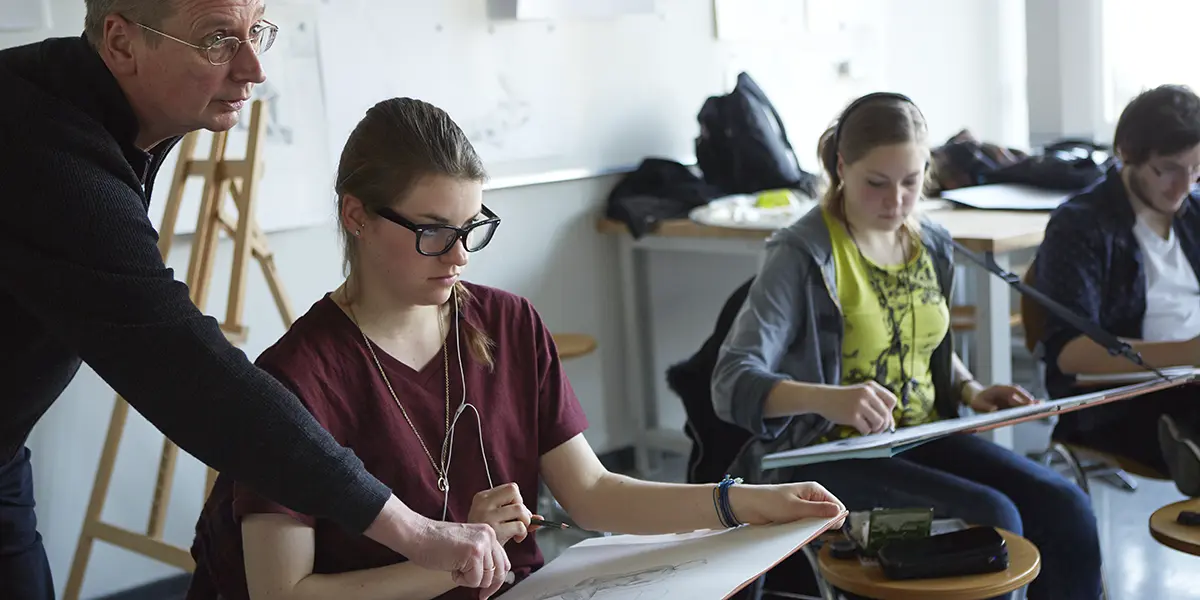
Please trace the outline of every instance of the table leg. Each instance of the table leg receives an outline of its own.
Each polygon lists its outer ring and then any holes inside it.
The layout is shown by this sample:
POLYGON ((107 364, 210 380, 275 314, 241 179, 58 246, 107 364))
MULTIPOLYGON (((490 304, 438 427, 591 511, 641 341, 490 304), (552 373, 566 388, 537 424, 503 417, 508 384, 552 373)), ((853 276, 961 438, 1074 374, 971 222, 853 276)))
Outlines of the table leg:
POLYGON ((650 280, 646 275, 645 253, 639 253, 631 236, 620 236, 618 251, 622 298, 622 315, 624 331, 625 389, 630 413, 634 418, 634 432, 635 466, 640 476, 648 477, 652 470, 647 435, 657 421, 657 408, 654 385, 649 376, 654 372, 652 339, 648 300, 650 280))
MULTIPOLYGON (((975 377, 983 385, 1012 383, 1012 338, 1010 320, 1011 308, 1010 289, 1007 283, 984 269, 973 269, 976 300, 978 309, 975 336, 975 377)), ((986 434, 993 442, 1012 450, 1014 443, 1012 426, 992 430, 986 434)), ((996 254, 995 261, 1003 269, 1010 270, 1010 257, 1006 254, 996 254)))

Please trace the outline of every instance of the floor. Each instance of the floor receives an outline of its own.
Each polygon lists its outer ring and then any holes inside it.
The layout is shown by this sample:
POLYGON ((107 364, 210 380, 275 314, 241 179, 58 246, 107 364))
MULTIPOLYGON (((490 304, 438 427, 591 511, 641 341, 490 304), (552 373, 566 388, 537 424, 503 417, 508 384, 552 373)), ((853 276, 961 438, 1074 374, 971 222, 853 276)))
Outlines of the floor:
POLYGON ((1155 509, 1183 498, 1171 482, 1137 479, 1140 488, 1133 492, 1127 492, 1106 484, 1092 482, 1093 504, 1099 520, 1103 555, 1106 560, 1105 570, 1110 600, 1159 599, 1200 599, 1200 557, 1187 555, 1158 544, 1148 533, 1147 519, 1155 509))

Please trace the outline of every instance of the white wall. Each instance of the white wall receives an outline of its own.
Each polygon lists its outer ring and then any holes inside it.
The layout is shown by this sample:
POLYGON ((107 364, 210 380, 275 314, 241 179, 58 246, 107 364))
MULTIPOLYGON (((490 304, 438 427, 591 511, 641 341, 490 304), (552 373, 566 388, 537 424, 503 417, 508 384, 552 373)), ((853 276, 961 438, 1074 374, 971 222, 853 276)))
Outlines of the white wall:
POLYGON ((1101 2, 1097 0, 1026 0, 1029 130, 1033 143, 1043 143, 1064 137, 1078 137, 1091 138, 1100 133, 1100 143, 1109 143, 1105 135, 1097 130, 1102 121, 1103 102, 1099 94, 1102 88, 1101 2))
MULTIPOLYGON (((634 435, 622 395, 621 328, 613 241, 594 232, 594 220, 615 177, 488 192, 485 201, 506 221, 489 249, 474 257, 467 277, 530 297, 553 330, 586 332, 599 338, 600 352, 567 364, 568 373, 593 424, 587 438, 601 451, 629 444, 634 435)), ((1025 108, 1013 99, 1024 97, 1024 30, 1012 24, 1025 21, 1021 3, 1002 0, 869 0, 886 26, 880 85, 910 94, 924 109, 936 141, 967 127, 983 138, 1023 147, 1029 142, 1025 108)), ((30 443, 34 456, 40 523, 60 592, 66 580, 113 400, 112 391, 85 368, 35 431, 30 443)), ((675 255, 655 257, 649 268, 656 292, 653 301, 658 371, 692 353, 710 332, 716 313, 728 294, 754 271, 752 260, 675 255)), ((301 311, 340 282, 340 256, 332 226, 271 234, 270 239, 285 286, 296 308, 301 311)), ((127 429, 105 515, 110 522, 136 529, 144 527, 162 437, 137 417, 127 429)), ((796 64, 793 71, 799 87, 828 109, 813 113, 781 107, 805 168, 813 169, 816 136, 843 103, 846 91, 832 88, 823 64, 796 64)), ((93 597, 162 577, 173 570, 101 544, 95 550, 84 588, 84 597, 93 597)), ((186 457, 179 466, 166 539, 186 546, 201 502, 202 468, 186 457)), ((252 331, 245 350, 252 358, 284 331, 258 272, 251 271, 246 316, 252 331)), ((75 35, 83 13, 79 0, 54 0, 55 34, 75 35)), ((681 427, 682 410, 662 385, 663 424, 681 427)), ((183 276, 188 250, 183 239, 168 262, 183 276)), ((45 35, 0 35, 0 46, 13 45, 45 35)), ((225 300, 215 292, 208 309, 219 315, 225 300)), ((227 283, 218 269, 213 289, 221 290, 227 283)), ((711 11, 711 3, 697 3, 697 10, 711 11)), ((229 260, 227 244, 219 260, 229 260)))

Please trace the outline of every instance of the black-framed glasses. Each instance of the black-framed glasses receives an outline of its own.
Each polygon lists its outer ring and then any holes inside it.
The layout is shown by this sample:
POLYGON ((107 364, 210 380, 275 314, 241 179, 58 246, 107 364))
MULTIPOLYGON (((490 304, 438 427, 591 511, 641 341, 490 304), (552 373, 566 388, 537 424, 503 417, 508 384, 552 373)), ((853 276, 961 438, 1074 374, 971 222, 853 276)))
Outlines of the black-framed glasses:
POLYGON ((135 21, 130 21, 144 29, 174 41, 203 52, 210 63, 215 66, 220 66, 231 62, 239 52, 242 44, 250 44, 256 55, 261 55, 271 48, 276 38, 279 29, 277 25, 266 20, 261 20, 251 28, 249 37, 243 40, 234 36, 222 36, 211 38, 205 45, 196 45, 135 21))
POLYGON ((461 241, 467 252, 477 252, 488 245, 501 221, 499 217, 484 205, 481 212, 484 219, 473 222, 464 227, 458 227, 446 224, 416 224, 401 216, 389 208, 384 207, 374 211, 377 215, 412 231, 416 234, 416 250, 423 256, 439 256, 448 252, 456 242, 461 241))

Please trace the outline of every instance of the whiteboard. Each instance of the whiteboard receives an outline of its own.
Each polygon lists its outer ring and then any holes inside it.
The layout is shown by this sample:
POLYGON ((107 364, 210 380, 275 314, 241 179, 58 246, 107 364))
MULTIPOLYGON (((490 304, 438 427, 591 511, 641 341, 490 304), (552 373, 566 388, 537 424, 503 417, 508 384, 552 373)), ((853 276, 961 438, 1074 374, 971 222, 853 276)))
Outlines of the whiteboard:
POLYGON ((327 93, 333 156, 347 135, 371 104, 390 97, 409 96, 428 101, 446 110, 468 134, 492 176, 505 177, 565 169, 602 170, 636 164, 647 154, 690 159, 697 129, 695 116, 705 98, 724 89, 724 72, 712 31, 711 5, 693 0, 659 0, 656 14, 625 15, 604 19, 522 21, 488 20, 486 0, 425 1, 421 0, 340 0, 326 5, 321 17, 323 63, 329 65, 327 93))
MULTIPOLYGON (((422 0, 325 0, 319 18, 332 161, 336 161, 346 137, 368 108, 380 100, 397 96, 417 97, 445 109, 470 138, 494 181, 515 181, 545 173, 599 174, 632 168, 648 155, 692 163, 698 127, 696 116, 707 97, 729 92, 741 70, 749 71, 777 105, 801 154, 849 98, 872 85, 837 75, 830 53, 828 22, 819 20, 809 26, 810 3, 828 4, 833 0, 785 0, 769 15, 747 6, 741 20, 764 28, 783 11, 791 14, 789 30, 771 29, 772 35, 745 40, 719 40, 713 0, 656 0, 654 13, 635 12, 600 18, 525 20, 489 20, 487 0, 426 1, 422 0)), ((863 51, 853 57, 858 63, 880 62, 884 54, 863 51)), ((859 15, 850 9, 825 10, 845 20, 859 15)), ((832 35, 849 39, 844 21, 832 35)))

